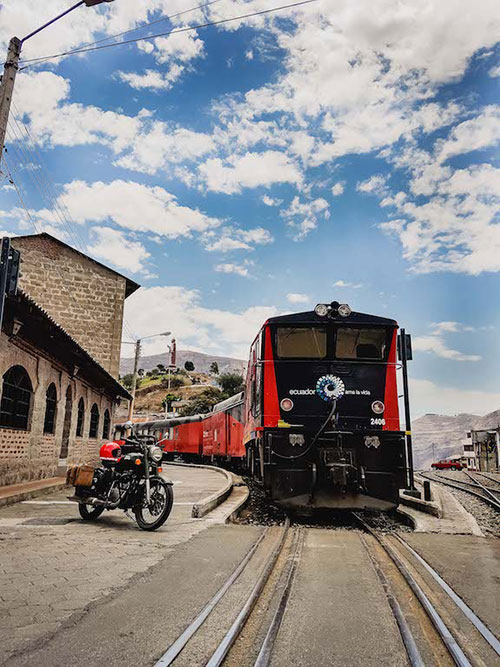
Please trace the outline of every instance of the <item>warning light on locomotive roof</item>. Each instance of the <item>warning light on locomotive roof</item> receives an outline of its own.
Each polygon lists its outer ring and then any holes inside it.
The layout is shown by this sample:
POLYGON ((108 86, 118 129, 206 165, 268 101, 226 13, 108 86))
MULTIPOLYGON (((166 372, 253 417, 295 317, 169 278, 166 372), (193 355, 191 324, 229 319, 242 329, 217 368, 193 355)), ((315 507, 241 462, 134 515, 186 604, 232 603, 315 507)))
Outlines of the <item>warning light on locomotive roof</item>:
POLYGON ((334 316, 339 315, 342 317, 347 317, 351 314, 352 310, 348 304, 340 304, 334 300, 331 304, 317 304, 315 308, 315 312, 319 317, 334 316))

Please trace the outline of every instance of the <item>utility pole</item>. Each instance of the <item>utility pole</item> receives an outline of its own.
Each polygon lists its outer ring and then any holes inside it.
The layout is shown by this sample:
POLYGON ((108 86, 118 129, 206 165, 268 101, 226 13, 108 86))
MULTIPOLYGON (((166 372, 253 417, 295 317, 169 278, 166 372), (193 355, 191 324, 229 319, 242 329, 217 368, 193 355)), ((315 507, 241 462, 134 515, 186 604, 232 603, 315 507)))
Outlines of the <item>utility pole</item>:
POLYGON ((80 0, 57 16, 30 33, 22 39, 16 37, 12 37, 9 43, 7 58, 4 65, 4 70, 0 85, 0 159, 2 157, 12 98, 16 76, 19 66, 19 61, 22 45, 29 39, 78 7, 85 5, 88 7, 97 5, 106 2, 111 2, 114 0, 80 0))
POLYGON ((129 404, 128 418, 129 422, 132 419, 134 407, 136 390, 137 380, 137 374, 141 351, 141 341, 140 339, 135 342, 135 353, 133 374, 131 392, 132 398, 129 404))
POLYGON ((412 445, 411 421, 410 410, 407 365, 408 360, 411 360, 411 340, 409 336, 403 327, 400 331, 398 348, 400 359, 402 363, 402 370, 404 397, 405 423, 406 449, 406 453, 408 473, 408 494, 420 497, 420 492, 416 490, 414 482, 413 454, 412 445))
POLYGON ((0 86, 0 159, 2 157, 10 110, 15 80, 18 68, 22 42, 18 37, 12 37, 9 44, 7 59, 4 65, 4 70, 0 86))

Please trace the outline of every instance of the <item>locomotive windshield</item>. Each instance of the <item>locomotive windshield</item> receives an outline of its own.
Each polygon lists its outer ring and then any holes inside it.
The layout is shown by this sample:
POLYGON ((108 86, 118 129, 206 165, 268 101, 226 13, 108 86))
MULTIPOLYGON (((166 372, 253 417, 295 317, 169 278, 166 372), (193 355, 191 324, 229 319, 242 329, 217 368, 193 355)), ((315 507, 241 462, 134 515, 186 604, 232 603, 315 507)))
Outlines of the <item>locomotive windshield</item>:
POLYGON ((277 357, 281 359, 328 359, 351 360, 386 360, 388 351, 387 340, 388 331, 384 328, 353 327, 333 325, 324 327, 318 326, 277 327, 276 332, 276 345, 277 357))
POLYGON ((337 332, 335 356, 339 359, 384 359, 386 350, 386 329, 349 328, 339 327, 337 332))
POLYGON ((277 341, 277 353, 280 358, 297 358, 324 359, 327 355, 327 329, 318 327, 281 327, 277 329, 276 339, 277 341))

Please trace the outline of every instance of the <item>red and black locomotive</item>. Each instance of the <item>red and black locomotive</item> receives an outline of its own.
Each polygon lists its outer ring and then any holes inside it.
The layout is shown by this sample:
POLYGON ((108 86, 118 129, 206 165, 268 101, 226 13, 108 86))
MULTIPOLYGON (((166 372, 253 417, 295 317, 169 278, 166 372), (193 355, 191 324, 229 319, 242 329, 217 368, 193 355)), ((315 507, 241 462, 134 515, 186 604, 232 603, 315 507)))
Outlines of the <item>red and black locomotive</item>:
POLYGON ((155 434, 167 457, 178 455, 193 461, 232 462, 262 482, 265 491, 272 500, 288 508, 299 510, 318 508, 342 509, 369 508, 387 510, 397 505, 399 491, 405 484, 405 433, 400 430, 396 376, 396 347, 398 323, 390 319, 354 312, 345 303, 318 304, 314 311, 270 318, 263 326, 251 346, 247 372, 245 392, 220 403, 209 414, 143 423, 135 427, 140 434, 155 434))

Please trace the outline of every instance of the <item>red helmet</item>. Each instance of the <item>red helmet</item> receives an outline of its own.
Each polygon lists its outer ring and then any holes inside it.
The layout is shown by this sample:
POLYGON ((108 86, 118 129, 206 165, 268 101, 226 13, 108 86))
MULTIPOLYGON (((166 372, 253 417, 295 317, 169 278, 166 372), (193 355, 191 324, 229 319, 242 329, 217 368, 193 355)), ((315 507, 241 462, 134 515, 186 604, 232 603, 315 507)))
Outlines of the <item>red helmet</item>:
POLYGON ((103 461, 114 462, 118 462, 121 456, 121 449, 120 445, 116 442, 109 442, 102 445, 100 449, 100 457, 103 461))

